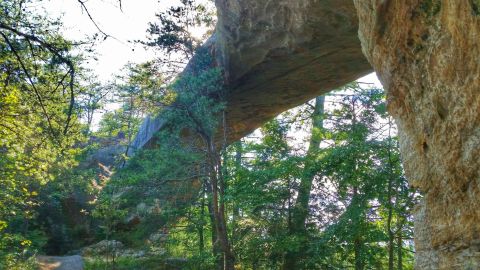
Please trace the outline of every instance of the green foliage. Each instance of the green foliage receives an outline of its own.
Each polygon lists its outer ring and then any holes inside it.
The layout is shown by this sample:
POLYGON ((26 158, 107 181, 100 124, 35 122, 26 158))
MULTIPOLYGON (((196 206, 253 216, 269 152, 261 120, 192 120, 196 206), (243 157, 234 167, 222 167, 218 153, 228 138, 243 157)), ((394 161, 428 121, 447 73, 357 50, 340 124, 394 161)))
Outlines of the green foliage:
MULTIPOLYGON (((391 269, 392 262, 404 261, 399 268, 412 269, 412 210, 417 194, 409 188, 403 173, 394 126, 386 114, 383 90, 373 88, 364 89, 357 84, 350 84, 328 98, 329 105, 325 109, 304 105, 271 120, 258 130, 258 137, 247 138, 228 147, 223 143, 222 130, 226 130, 225 97, 223 75, 206 48, 201 48, 202 39, 194 37, 190 31, 192 27, 209 27, 213 22, 208 6, 196 1, 186 0, 158 15, 159 22, 149 25, 150 40, 144 44, 165 51, 171 64, 173 54, 179 54, 180 61, 192 59, 185 71, 172 81, 155 62, 126 66, 118 84, 101 85, 94 81, 77 82, 69 76, 78 72, 76 66, 82 60, 71 55, 72 43, 55 34, 62 25, 21 7, 33 1, 0 1, 0 79, 3 83, 0 94, 0 210, 0 269, 28 269, 33 267, 32 256, 41 250, 56 253, 78 248, 100 239, 119 240, 129 248, 163 252, 141 258, 118 257, 114 266, 111 259, 87 260, 87 269, 212 269, 220 267, 231 249, 235 255, 235 269, 285 269, 288 256, 295 256, 294 269, 391 269), (123 168, 114 168, 99 180, 97 169, 82 165, 90 150, 96 150, 97 144, 85 144, 82 129, 88 134, 94 111, 100 109, 107 94, 120 105, 119 109, 104 115, 95 139, 126 136, 126 140, 115 140, 129 148, 143 116, 162 114, 163 127, 151 143, 152 148, 140 150, 134 157, 124 157, 123 168), (67 220, 64 204, 77 196, 91 196, 96 199, 94 211, 91 205, 78 205, 83 216, 67 220), (150 239, 154 232, 168 234, 168 239, 159 244, 150 239), (79 96, 81 101, 72 107, 71 97, 79 96), (87 119, 86 129, 79 122, 80 115, 87 119), (78 219, 91 221, 92 227, 85 226, 78 219), (55 229, 47 229, 52 222, 58 225, 55 229)), ((421 7, 430 18, 441 9, 439 1, 423 1, 421 7)))
POLYGON ((104 108, 107 103, 107 98, 112 90, 112 86, 107 84, 107 85, 100 83, 96 77, 91 77, 89 78, 85 78, 85 85, 81 85, 80 87, 78 98, 79 96, 79 100, 77 103, 77 107, 79 108, 81 117, 85 120, 86 124, 86 131, 83 132, 90 135, 92 126, 95 113, 100 110, 104 108))
POLYGON ((471 2, 473 13, 474 15, 479 16, 480 14, 480 1, 478 0, 471 0, 471 2))
MULTIPOLYGON (((117 259, 115 266, 115 269, 120 270, 162 270, 185 269, 178 267, 173 267, 165 262, 163 258, 140 258, 122 257, 117 259)), ((110 263, 106 262, 102 259, 87 259, 85 265, 85 270, 110 269, 111 265, 110 263)))
POLYGON ((108 112, 103 115, 99 124, 99 128, 95 134, 96 136, 105 137, 114 137, 122 133, 128 138, 127 145, 131 142, 132 138, 137 132, 140 125, 143 119, 146 115, 158 113, 158 109, 167 106, 171 103, 172 96, 166 87, 163 76, 156 69, 152 61, 139 64, 127 64, 124 68, 123 75, 119 77, 120 82, 110 86, 111 101, 120 104, 120 108, 112 112, 108 112))
POLYGON ((196 168, 196 163, 200 158, 201 153, 195 143, 191 144, 181 138, 191 131, 213 136, 218 124, 218 114, 224 107, 223 102, 218 102, 215 97, 221 97, 222 87, 221 70, 214 68, 210 68, 202 64, 196 71, 196 75, 185 74, 174 83, 165 94, 169 98, 175 96, 170 107, 161 112, 166 125, 165 129, 157 135, 157 149, 147 149, 140 152, 131 159, 125 169, 118 172, 112 181, 121 185, 146 185, 149 189, 171 181, 190 180, 197 177, 196 168))
MULTIPOLYGON (((411 246, 406 239, 411 239, 412 227, 410 212, 414 202, 415 193, 409 189, 403 174, 393 127, 385 111, 383 91, 379 89, 363 89, 356 85, 349 85, 338 96, 331 97, 333 104, 325 117, 326 127, 316 131, 325 141, 318 151, 307 155, 292 146, 290 134, 297 123, 294 119, 303 119, 312 111, 299 109, 300 116, 290 113, 269 122, 261 127, 261 138, 235 144, 227 149, 223 163, 226 180, 225 201, 229 217, 228 226, 239 269, 280 269, 288 252, 301 252, 298 269, 328 269, 332 268, 383 269, 388 267, 389 229, 396 239, 401 237, 401 248, 394 242, 394 261, 401 249, 404 270, 412 268, 411 246), (295 199, 301 178, 313 173, 314 177, 306 234, 293 234, 289 232, 295 199), (309 172, 304 169, 310 163, 309 172)), ((155 222, 146 221, 133 236, 138 246, 155 228, 170 227, 168 242, 165 246, 170 256, 189 258, 185 269, 211 269, 216 263, 212 235, 216 229, 209 224, 208 195, 192 178, 200 178, 205 157, 201 147, 202 137, 213 136, 218 127, 218 112, 223 108, 204 96, 218 96, 215 82, 219 71, 208 69, 194 77, 185 76, 174 85, 177 94, 172 110, 166 111, 167 129, 157 137, 158 149, 144 150, 130 160, 126 169, 118 172, 116 183, 136 187, 122 196, 128 200, 138 200, 126 202, 123 206, 136 205, 141 201, 152 204, 157 197, 163 214, 156 214, 155 222)))
POLYGON ((128 134, 134 134, 137 132, 142 120, 141 116, 137 114, 130 114, 130 109, 128 105, 116 110, 112 112, 107 112, 103 114, 97 131, 94 134, 97 136, 104 138, 110 138, 119 136, 121 134, 125 135, 128 134))
POLYGON ((420 9, 425 13, 428 18, 432 17, 439 13, 440 12, 442 3, 441 0, 423 0, 420 4, 420 9))
MULTIPOLYGON (((134 232, 118 230, 112 230, 109 236, 122 241, 130 246, 137 247, 145 246, 145 242, 149 235, 167 225, 186 215, 195 219, 196 214, 191 213, 197 208, 190 208, 191 204, 197 200, 201 186, 200 180, 205 177, 204 164, 205 154, 201 147, 202 141, 202 136, 213 137, 218 127, 218 118, 224 107, 223 103, 217 100, 222 97, 223 83, 220 69, 211 68, 211 61, 208 54, 199 53, 193 73, 186 73, 165 90, 164 94, 167 99, 173 98, 169 107, 160 110, 166 125, 156 137, 156 142, 157 147, 140 151, 126 163, 125 168, 117 171, 103 190, 98 202, 95 216, 102 220, 104 228, 114 228, 121 223, 125 216, 113 213, 120 211, 139 212, 134 208, 139 205, 145 205, 146 213, 142 217, 142 223, 137 226, 134 232)), ((192 269, 198 269, 198 264, 205 264, 205 269, 209 269, 213 260, 211 255, 207 253, 198 254, 190 249, 198 250, 198 243, 190 242, 189 235, 180 231, 171 235, 170 242, 182 243, 184 250, 175 244, 169 243, 168 254, 187 257, 198 262, 192 269)), ((197 227, 193 226, 188 228, 195 231, 197 227)))
MULTIPOLYGON (((415 193, 410 189, 403 175, 396 140, 394 136, 394 128, 385 112, 383 90, 371 88, 364 89, 354 84, 346 87, 337 95, 329 97, 331 104, 325 116, 325 129, 306 132, 320 132, 324 140, 320 149, 313 154, 300 153, 293 146, 289 134, 296 125, 295 119, 305 119, 305 115, 300 117, 294 113, 285 114, 262 127, 262 139, 243 144, 241 154, 247 159, 234 162, 237 148, 230 149, 228 163, 229 179, 227 193, 231 211, 240 213, 231 224, 235 250, 242 269, 278 269, 282 266, 285 254, 289 252, 300 252, 296 269, 388 269, 388 211, 392 209, 392 217, 389 226, 396 238, 410 239, 412 226, 410 212, 414 203, 415 193), (310 206, 307 227, 307 235, 288 233, 292 221, 293 207, 301 178, 314 172, 314 183, 310 197, 310 206), (308 173, 305 166, 310 166, 308 173)), ((411 246, 405 240, 400 248, 395 245, 395 257, 401 247, 404 270, 412 268, 412 253, 407 251, 411 246)), ((296 113, 307 114, 308 110, 296 109, 296 113)))
POLYGON ((187 0, 181 0, 179 6, 171 6, 166 10, 156 14, 158 22, 149 23, 148 33, 149 35, 149 40, 141 43, 145 45, 163 50, 170 56, 172 52, 182 55, 183 59, 190 59, 203 42, 202 37, 196 37, 192 33, 192 29, 211 28, 214 26, 215 22, 214 10, 211 2, 207 1, 187 0))
MULTIPOLYGON (((152 233, 186 215, 198 223, 188 228, 195 231, 205 222, 205 217, 198 219, 198 211, 190 206, 198 197, 202 185, 201 181, 206 177, 205 166, 205 153, 202 147, 206 138, 214 138, 224 105, 221 101, 223 97, 223 79, 221 71, 216 68, 207 50, 199 47, 201 41, 190 34, 188 27, 201 26, 211 18, 203 5, 198 5, 191 1, 181 1, 182 7, 170 9, 166 12, 158 15, 162 25, 151 24, 150 35, 159 37, 144 44, 156 47, 167 52, 168 58, 171 52, 183 52, 180 62, 196 53, 188 69, 169 85, 161 81, 155 65, 149 63, 139 66, 129 66, 126 77, 122 78, 125 83, 119 87, 118 93, 123 105, 120 111, 106 115, 100 124, 99 135, 113 135, 121 131, 129 135, 136 133, 137 120, 146 114, 161 114, 165 125, 155 139, 155 149, 144 149, 128 160, 124 168, 115 173, 100 197, 95 215, 103 221, 104 227, 114 228, 122 222, 122 217, 115 217, 113 223, 108 210, 117 196, 121 196, 121 200, 114 209, 132 212, 137 205, 147 209, 134 233, 113 229, 113 236, 132 246, 145 246, 146 238, 152 233), (146 105, 148 109, 139 108, 146 105)), ((179 231, 170 235, 168 254, 189 257, 189 268, 194 269, 211 269, 214 259, 208 252, 193 252, 188 248, 198 244, 190 241, 189 235, 179 231), (181 242, 185 249, 176 244, 181 242)), ((174 70, 179 70, 175 63, 174 70)))
POLYGON ((0 225, 0 260, 7 269, 27 269, 28 258, 40 250, 47 241, 47 234, 39 217, 39 209, 49 202, 53 196, 47 195, 54 180, 77 164, 75 157, 82 151, 73 147, 84 140, 78 118, 79 112, 74 99, 79 94, 78 79, 82 72, 78 67, 81 63, 81 57, 73 55, 72 51, 75 47, 72 42, 63 38, 60 34, 61 22, 46 17, 32 7, 37 1, 26 1, 8 0, 0 2, 0 169, 0 225))

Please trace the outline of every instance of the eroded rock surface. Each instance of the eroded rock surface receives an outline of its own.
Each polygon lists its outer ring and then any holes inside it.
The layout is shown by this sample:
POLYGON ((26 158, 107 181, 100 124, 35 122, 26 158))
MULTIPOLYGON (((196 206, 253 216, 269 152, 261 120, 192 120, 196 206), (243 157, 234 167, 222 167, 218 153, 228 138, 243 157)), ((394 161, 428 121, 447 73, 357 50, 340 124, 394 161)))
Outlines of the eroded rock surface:
POLYGON ((295 1, 285 0, 218 0, 217 49, 216 55, 224 68, 231 86, 227 110, 227 123, 231 140, 239 139, 280 113, 315 97, 354 80, 372 71, 362 53, 357 35, 358 21, 352 0, 299 0, 295 1))
POLYGON ((415 229, 416 269, 480 269, 480 61, 480 8, 480 1, 436 0, 411 0, 397 1, 355 0, 360 22, 359 34, 364 52, 379 76, 387 92, 390 112, 395 118, 398 125, 401 147, 406 174, 412 184, 426 195, 417 211, 415 229))
MULTIPOLYGON (((224 71, 228 82, 226 114, 228 142, 241 138, 282 112, 354 80, 372 71, 371 67, 362 53, 357 33, 358 25, 355 8, 351 0, 295 0, 217 0, 218 20, 215 36, 206 45, 224 71)), ((132 147, 133 151, 144 146, 149 146, 154 134, 161 128, 163 123, 160 116, 156 119, 147 119, 141 129, 132 147)))

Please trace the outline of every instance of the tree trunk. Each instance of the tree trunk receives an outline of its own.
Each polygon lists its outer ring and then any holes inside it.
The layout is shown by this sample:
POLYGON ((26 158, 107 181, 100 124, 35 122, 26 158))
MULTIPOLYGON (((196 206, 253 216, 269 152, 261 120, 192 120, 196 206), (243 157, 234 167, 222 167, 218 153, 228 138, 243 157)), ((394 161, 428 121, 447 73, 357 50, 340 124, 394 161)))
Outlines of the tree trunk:
POLYGON ((393 213, 392 205, 391 200, 391 185, 392 179, 389 179, 389 188, 388 195, 389 205, 387 221, 387 225, 388 243, 388 268, 389 270, 393 270, 394 268, 394 245, 395 247, 394 238, 394 233, 391 226, 393 213))
POLYGON ((480 162, 480 64, 478 57, 480 53, 480 1, 440 0, 406 0, 400 1, 354 0, 359 20, 359 35, 364 53, 374 68, 387 92, 388 110, 394 116, 399 130, 400 148, 406 174, 411 184, 425 194, 415 214, 416 269, 480 269, 480 254, 477 249, 480 238, 480 162))
MULTIPOLYGON (((353 243, 354 249, 354 258, 355 270, 363 270, 365 266, 363 254, 363 249, 364 241, 362 241, 362 236, 363 230, 358 230, 358 228, 355 232, 353 243)), ((353 193, 351 201, 351 205, 355 205, 359 203, 358 193, 358 189, 355 185, 355 187, 353 187, 353 193)), ((363 215, 358 215, 353 218, 352 222, 358 226, 360 226, 366 221, 362 220, 364 219, 363 215)))
POLYGON ((364 268, 364 264, 362 251, 362 247, 363 243, 359 239, 355 239, 354 242, 354 254, 355 270, 363 270, 364 268))
POLYGON ((393 167, 391 153, 392 148, 391 143, 392 139, 391 134, 391 119, 389 116, 389 121, 388 140, 389 140, 387 152, 388 152, 388 164, 389 170, 387 190, 387 204, 388 210, 387 223, 388 245, 388 270, 394 270, 394 245, 395 247, 394 238, 394 233, 392 229, 393 207, 392 196, 393 190, 393 178, 394 176, 393 171, 393 167))
POLYGON ((401 230, 400 230, 397 237, 397 270, 402 270, 403 268, 403 249, 402 251, 403 245, 402 234, 401 230))
MULTIPOLYGON (((211 227, 212 252, 215 258, 217 270, 222 270, 223 266, 223 256, 219 256, 221 255, 221 250, 219 246, 219 242, 217 236, 217 232, 215 219, 212 200, 210 197, 207 205, 211 227)), ((210 195, 211 193, 210 187, 206 187, 207 191, 210 195)))
POLYGON ((202 196, 201 200, 200 219, 200 224, 198 224, 198 228, 199 244, 199 252, 202 253, 204 252, 204 246, 205 248, 204 239, 204 227, 205 207, 205 193, 202 192, 201 194, 202 196))
MULTIPOLYGON (((322 135, 324 112, 324 108, 325 96, 318 96, 315 101, 315 108, 312 117, 312 127, 308 150, 307 150, 305 166, 303 176, 301 179, 296 202, 293 207, 292 216, 292 221, 288 223, 288 231, 291 236, 299 236, 305 242, 300 245, 305 246, 307 241, 306 236, 305 224, 308 216, 309 206, 309 200, 313 181, 316 174, 314 156, 318 153, 322 139, 322 135)), ((301 254, 299 251, 290 251, 286 253, 284 262, 283 269, 297 269, 297 263, 301 254)), ((305 250, 302 247, 300 251, 305 250)))
MULTIPOLYGON (((232 246, 234 246, 234 241, 236 241, 237 235, 237 221, 240 215, 240 210, 236 202, 234 200, 233 204, 232 223, 232 246)), ((235 143, 234 142, 235 152, 235 171, 236 177, 238 177, 242 164, 242 143, 243 142, 239 141, 235 143)), ((241 179, 237 179, 237 181, 239 180, 241 179)))
POLYGON ((224 270, 234 270, 234 265, 235 259, 229 242, 225 216, 225 208, 223 198, 219 197, 224 195, 224 180, 222 172, 222 168, 220 158, 216 150, 212 139, 207 139, 208 155, 208 159, 209 173, 211 185, 213 210, 215 225, 218 239, 224 258, 224 270))
POLYGON ((134 108, 133 96, 130 96, 129 102, 129 110, 127 126, 128 138, 127 146, 124 153, 123 161, 121 167, 124 167, 126 164, 127 159, 125 158, 128 156, 129 150, 131 146, 133 134, 133 127, 132 127, 134 108))
POLYGON ((319 149, 322 137, 324 106, 324 95, 316 98, 315 110, 312 116, 312 128, 309 146, 306 156, 306 162, 304 170, 305 172, 301 180, 296 201, 294 206, 293 217, 293 221, 292 225, 294 226, 293 230, 298 230, 303 231, 305 228, 305 222, 308 216, 309 200, 312 184, 317 172, 315 171, 316 164, 315 160, 313 160, 319 149))

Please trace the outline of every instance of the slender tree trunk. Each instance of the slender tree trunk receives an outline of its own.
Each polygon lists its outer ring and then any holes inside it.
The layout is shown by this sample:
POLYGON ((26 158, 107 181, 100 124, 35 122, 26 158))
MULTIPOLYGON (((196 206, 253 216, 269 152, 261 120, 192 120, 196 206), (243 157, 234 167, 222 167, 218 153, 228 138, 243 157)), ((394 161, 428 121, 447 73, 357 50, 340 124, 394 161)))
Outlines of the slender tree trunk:
POLYGON ((128 156, 129 148, 130 150, 133 134, 133 129, 132 124, 133 120, 134 106, 133 98, 131 95, 130 100, 130 110, 128 118, 127 126, 128 136, 128 141, 126 149, 124 153, 125 156, 123 159, 123 161, 121 167, 124 167, 126 163, 126 156, 128 156))
MULTIPOLYGON (((232 223, 232 234, 231 241, 233 247, 234 245, 234 241, 236 241, 237 227, 237 221, 239 217, 240 213, 240 210, 238 206, 234 200, 233 204, 232 223)), ((234 142, 235 152, 235 171, 236 177, 238 177, 242 164, 242 142, 240 141, 235 143, 234 142)))
MULTIPOLYGON (((353 240, 354 248, 354 256, 355 270, 363 270, 365 265, 364 260, 363 253, 363 249, 364 241, 362 241, 363 225, 365 222, 363 214, 361 214, 354 217, 353 223, 358 225, 360 229, 355 230, 354 241, 353 240)), ((357 129, 356 108, 356 101, 354 98, 351 103, 352 107, 351 114, 352 112, 352 129, 357 129)), ((351 201, 353 205, 361 206, 359 204, 358 183, 355 183, 353 187, 353 193, 351 201)), ((358 166, 354 158, 354 173, 356 173, 358 169, 358 166)), ((358 148, 358 145, 354 146, 358 148)))
MULTIPOLYGON (((387 223, 388 243, 388 268, 389 270, 393 270, 394 268, 394 245, 395 247, 394 238, 394 234, 391 228, 393 210, 391 207, 391 202, 388 211, 387 223)), ((389 187, 391 184, 391 180, 389 180, 389 187)), ((389 194, 389 196, 389 203, 391 199, 389 194)), ((390 195, 390 190, 389 193, 390 195)))
POLYGON ((400 230, 398 234, 397 241, 397 270, 402 270, 403 268, 403 249, 402 251, 403 242, 401 230, 400 230))
POLYGON ((204 246, 205 248, 204 239, 204 226, 205 208, 205 193, 202 192, 200 215, 200 224, 198 224, 199 243, 199 252, 202 253, 204 252, 204 246))
MULTIPOLYGON (((358 224, 360 227, 361 225, 360 230, 356 230, 354 237, 353 246, 354 244, 354 256, 355 270, 363 270, 365 266, 363 253, 363 249, 364 241, 362 241, 363 225, 365 221, 362 219, 364 219, 363 215, 358 215, 360 216, 355 217, 353 221, 353 222, 358 224)), ((355 186, 353 189, 352 204, 357 204, 359 203, 358 192, 358 188, 355 186)))
POLYGON ((211 227, 211 234, 212 248, 212 252, 215 258, 216 264, 216 269, 221 270, 222 270, 223 266, 223 256, 220 256, 221 252, 221 250, 219 246, 219 241, 218 241, 216 225, 214 214, 213 205, 211 198, 210 197, 207 205, 211 227))
POLYGON ((394 245, 395 247, 394 239, 394 235, 391 228, 392 216, 392 209, 389 209, 388 212, 387 224, 388 242, 388 268, 389 270, 393 270, 394 268, 394 245))
POLYGON ((363 256, 362 251, 362 246, 363 244, 361 240, 359 239, 355 239, 354 244, 354 248, 355 266, 355 270, 363 270, 364 268, 363 256))
POLYGON ((391 139, 392 141, 391 134, 391 120, 389 117, 389 137, 388 150, 387 148, 388 154, 388 161, 389 171, 387 197, 388 214, 387 221, 388 246, 388 270, 394 270, 394 250, 395 242, 394 244, 395 238, 394 233, 392 229, 393 207, 392 197, 393 179, 393 170, 391 154, 391 139))
POLYGON ((212 194, 213 211, 218 240, 224 257, 224 270, 234 270, 234 263, 235 259, 229 242, 225 216, 225 207, 223 199, 219 197, 224 195, 224 180, 222 172, 220 157, 218 155, 212 138, 207 140, 209 169, 212 194))
MULTIPOLYGON (((315 108, 312 117, 312 128, 308 151, 307 149, 306 160, 303 177, 301 179, 296 202, 293 207, 291 222, 288 223, 288 230, 290 235, 297 235, 304 238, 303 241, 302 246, 306 245, 306 237, 305 224, 308 216, 309 200, 313 181, 316 174, 314 157, 319 150, 322 139, 322 135, 324 112, 324 108, 325 96, 318 96, 315 101, 315 108)), ((286 252, 283 268, 285 270, 296 269, 299 258, 301 254, 298 252, 286 252)), ((302 247, 301 250, 305 250, 302 247)))
POLYGON ((87 108, 87 134, 89 135, 91 132, 91 128, 93 120, 94 109, 91 107, 94 105, 89 105, 89 108, 87 108))

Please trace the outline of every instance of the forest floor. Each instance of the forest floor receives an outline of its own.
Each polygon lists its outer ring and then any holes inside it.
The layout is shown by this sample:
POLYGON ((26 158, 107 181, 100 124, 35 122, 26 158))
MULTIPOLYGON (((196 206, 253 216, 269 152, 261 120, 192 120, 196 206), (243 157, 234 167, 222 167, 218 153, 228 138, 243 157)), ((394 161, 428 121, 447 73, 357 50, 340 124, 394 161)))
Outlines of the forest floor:
POLYGON ((37 262, 40 270, 84 270, 84 265, 83 258, 77 254, 73 256, 37 256, 37 262))

